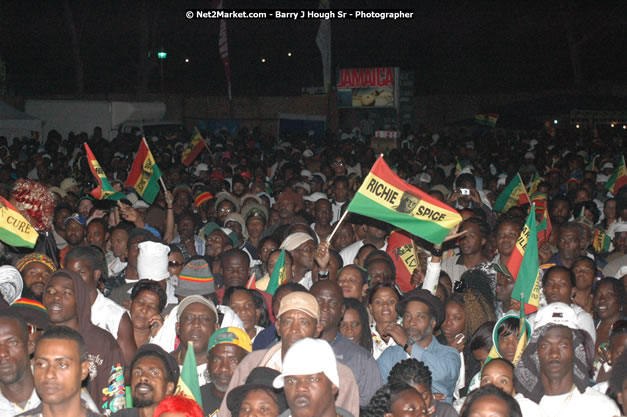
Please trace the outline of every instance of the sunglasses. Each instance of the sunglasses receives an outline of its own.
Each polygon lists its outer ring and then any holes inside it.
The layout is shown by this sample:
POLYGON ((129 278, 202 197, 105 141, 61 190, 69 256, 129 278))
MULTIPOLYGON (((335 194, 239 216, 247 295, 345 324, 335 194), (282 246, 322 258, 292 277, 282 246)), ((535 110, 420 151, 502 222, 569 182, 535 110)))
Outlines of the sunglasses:
POLYGON ((169 261, 168 264, 168 266, 174 268, 182 266, 183 264, 179 262, 175 261, 169 261))

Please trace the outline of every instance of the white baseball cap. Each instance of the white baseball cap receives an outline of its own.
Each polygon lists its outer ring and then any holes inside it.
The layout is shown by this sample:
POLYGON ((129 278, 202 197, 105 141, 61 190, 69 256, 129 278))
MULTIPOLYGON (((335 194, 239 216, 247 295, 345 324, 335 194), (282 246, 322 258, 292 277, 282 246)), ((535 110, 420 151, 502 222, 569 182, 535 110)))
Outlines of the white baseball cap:
POLYGON ((548 305, 538 310, 535 321, 535 325, 534 328, 538 328, 550 324, 562 325, 575 330, 579 329, 577 322, 577 315, 572 307, 564 303, 556 302, 548 305))
POLYGON ((283 369, 281 374, 274 379, 273 383, 273 387, 279 389, 284 387, 284 379, 286 376, 299 375, 312 375, 322 372, 339 390, 340 384, 337 363, 335 355, 329 343, 322 339, 304 338, 295 343, 287 352, 283 360, 283 369))

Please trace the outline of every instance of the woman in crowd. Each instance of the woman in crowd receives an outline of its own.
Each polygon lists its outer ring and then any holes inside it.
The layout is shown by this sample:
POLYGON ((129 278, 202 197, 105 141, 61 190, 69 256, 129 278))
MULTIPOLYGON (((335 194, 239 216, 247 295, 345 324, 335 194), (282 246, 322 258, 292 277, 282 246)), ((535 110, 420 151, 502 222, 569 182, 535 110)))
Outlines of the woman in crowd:
POLYGON ((167 299, 166 293, 156 281, 146 280, 140 280, 134 286, 131 292, 130 316, 132 321, 135 341, 138 347, 146 343, 150 343, 151 338, 156 336, 163 324, 163 318, 161 315, 166 305, 167 299))
POLYGON ((340 331, 343 336, 355 343, 361 346, 369 352, 372 353, 373 349, 373 344, 372 337, 369 332, 369 320, 368 313, 364 305, 359 300, 352 298, 345 298, 344 301, 345 311, 339 326, 340 331))
POLYGON ((598 283, 594 292, 592 304, 597 322, 596 327, 596 359, 599 359, 606 352, 610 334, 613 326, 623 315, 625 292, 623 284, 617 278, 605 278, 598 283))
POLYGON ((234 286, 229 288, 225 291, 222 304, 231 308, 243 322, 245 330, 253 342, 259 332, 263 330, 264 328, 258 325, 261 314, 255 303, 255 299, 252 293, 255 290, 250 290, 244 287, 234 286))
POLYGON ((492 385, 487 385, 476 390, 469 394, 460 412, 460 417, 522 417, 522 413, 519 405, 515 399, 501 390, 492 385))
POLYGON ((369 310, 373 320, 370 325, 370 329, 373 345, 373 355, 376 360, 387 347, 398 344, 388 333, 387 328, 390 324, 398 323, 399 318, 395 308, 400 296, 393 283, 387 282, 377 283, 377 284, 369 290, 367 297, 369 310))
POLYGON ((427 406, 421 394, 409 385, 405 383, 399 383, 397 384, 387 384, 382 387, 374 394, 365 410, 359 415, 363 417, 404 417, 408 415, 415 417, 429 417, 427 406))
POLYGON ((456 293, 447 299, 445 306, 446 317, 441 327, 441 335, 444 336, 446 343, 459 351, 461 356, 463 367, 458 380, 457 387, 460 396, 464 395, 471 379, 480 369, 479 364, 472 355, 468 342, 473 334, 480 326, 486 322, 494 320, 494 312, 492 307, 480 293, 472 289, 468 288, 462 294, 456 293))
POLYGON ((595 283, 596 264, 595 264, 594 260, 586 256, 582 256, 574 261, 572 269, 576 278, 575 295, 573 299, 573 303, 581 307, 585 311, 591 314, 593 313, 593 299, 592 290, 595 283))

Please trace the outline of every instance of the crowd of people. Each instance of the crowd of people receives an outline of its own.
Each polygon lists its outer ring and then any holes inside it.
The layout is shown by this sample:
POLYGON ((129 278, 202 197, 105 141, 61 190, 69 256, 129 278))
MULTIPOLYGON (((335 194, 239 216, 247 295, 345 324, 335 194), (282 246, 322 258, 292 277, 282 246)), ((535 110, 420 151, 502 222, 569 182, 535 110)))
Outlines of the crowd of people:
MULTIPOLYGON (((627 393, 627 324, 624 313, 627 272, 627 187, 606 189, 624 153, 626 137, 612 131, 553 131, 457 130, 444 135, 405 130, 398 145, 381 156, 401 179, 458 211, 463 220, 439 245, 412 234, 415 262, 409 271, 400 271, 399 254, 387 246, 393 225, 346 210, 377 157, 370 139, 355 135, 277 138, 243 128, 236 137, 225 131, 205 132, 207 146, 188 167, 181 162, 188 136, 146 138, 162 174, 163 186, 153 202, 146 202, 135 188, 124 185, 142 136, 124 133, 107 143, 98 129, 64 138, 53 130, 42 144, 34 140, 0 137, 0 194, 39 232, 34 249, 0 245, 0 416, 142 416, 445 417, 620 416, 627 393), (495 211, 496 199, 517 175, 530 187, 528 199, 547 209, 551 227, 538 244, 540 309, 521 319, 520 299, 513 292, 516 280, 507 267, 531 208, 529 203, 495 211), (96 186, 82 143, 88 143, 115 190, 125 194, 120 200, 96 200, 89 194, 96 186), (196 372, 186 372, 189 358, 195 360, 196 372), (608 244, 597 245, 599 236, 608 236, 608 244)), ((546 216, 537 210, 538 224, 546 216)))

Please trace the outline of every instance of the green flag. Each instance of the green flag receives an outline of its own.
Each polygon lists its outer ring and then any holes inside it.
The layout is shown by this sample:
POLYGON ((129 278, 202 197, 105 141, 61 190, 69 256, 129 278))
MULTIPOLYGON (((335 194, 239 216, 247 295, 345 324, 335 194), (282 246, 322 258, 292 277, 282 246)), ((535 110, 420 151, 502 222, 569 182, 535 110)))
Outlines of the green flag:
POLYGON ((202 408, 202 401, 197 371, 197 365, 192 342, 189 342, 183 366, 180 375, 177 388, 177 392, 189 398, 194 399, 202 408))
POLYGON ((280 254, 274 267, 266 292, 273 296, 280 285, 284 284, 287 278, 285 268, 285 249, 282 249, 280 254))

